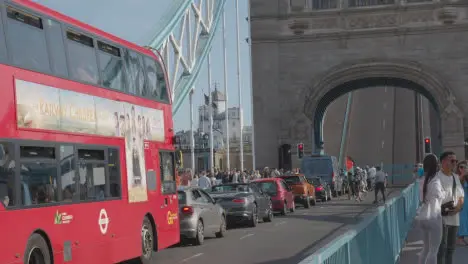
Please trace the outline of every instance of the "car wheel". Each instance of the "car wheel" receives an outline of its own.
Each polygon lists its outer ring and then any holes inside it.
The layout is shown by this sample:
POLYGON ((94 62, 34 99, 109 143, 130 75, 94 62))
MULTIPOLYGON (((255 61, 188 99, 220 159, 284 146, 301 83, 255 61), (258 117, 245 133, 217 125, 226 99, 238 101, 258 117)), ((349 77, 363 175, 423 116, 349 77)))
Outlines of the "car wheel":
POLYGON ((314 206, 316 205, 316 198, 314 195, 314 197, 311 201, 311 205, 314 206))
POLYGON ((283 208, 281 210, 280 214, 284 216, 285 215, 287 214, 287 209, 288 211, 287 207, 287 203, 285 200, 283 203, 283 208))
POLYGON ((266 222, 272 222, 273 218, 273 213, 272 204, 270 200, 269 204, 269 208, 267 214, 267 216, 263 218, 263 221, 266 222))
POLYGON ((310 208, 310 198, 311 197, 307 196, 305 201, 304 202, 304 208, 310 208))
POLYGON ((256 227, 258 223, 258 217, 257 206, 258 205, 254 204, 252 210, 252 216, 250 220, 250 224, 249 222, 250 227, 256 227))
POLYGON ((204 227, 203 222, 199 220, 197 224, 197 233, 195 239, 195 245, 202 245, 204 241, 204 227))
POLYGON ((295 212, 295 203, 293 200, 292 203, 290 210, 291 213, 295 212))
POLYGON ((226 224, 225 216, 223 214, 221 217, 221 222, 219 231, 215 234, 217 238, 220 238, 225 237, 227 227, 226 224))

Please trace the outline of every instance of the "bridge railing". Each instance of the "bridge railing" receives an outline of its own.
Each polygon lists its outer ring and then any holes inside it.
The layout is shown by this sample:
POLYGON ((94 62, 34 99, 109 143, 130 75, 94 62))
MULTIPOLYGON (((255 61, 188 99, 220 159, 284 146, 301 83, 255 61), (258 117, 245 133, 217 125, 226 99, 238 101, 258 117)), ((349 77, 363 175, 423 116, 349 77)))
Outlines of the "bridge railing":
POLYGON ((401 195, 388 201, 385 206, 381 206, 375 214, 365 220, 353 230, 349 231, 331 242, 298 264, 350 264, 354 263, 369 264, 394 264, 398 258, 417 211, 419 204, 419 183, 415 182, 402 191, 401 195))

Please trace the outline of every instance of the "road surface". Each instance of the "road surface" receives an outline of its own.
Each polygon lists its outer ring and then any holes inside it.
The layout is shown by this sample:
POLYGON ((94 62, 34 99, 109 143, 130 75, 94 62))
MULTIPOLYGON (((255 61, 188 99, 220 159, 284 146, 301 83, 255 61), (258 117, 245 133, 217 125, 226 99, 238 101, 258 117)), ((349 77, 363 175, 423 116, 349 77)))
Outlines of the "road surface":
MULTIPOLYGON (((405 246, 402 250, 401 255, 400 253, 400 258, 397 263, 400 264, 411 264, 418 263, 420 254, 423 248, 424 243, 423 240, 423 235, 422 231, 416 223, 413 223, 413 226, 408 235, 405 246)), ((467 263, 466 259, 468 258, 468 247, 464 246, 458 246, 457 244, 454 255, 453 264, 463 264, 467 263)))
MULTIPOLYGON (((158 252, 155 263, 174 264, 217 264, 221 263, 226 264, 296 264, 316 250, 356 224, 373 211, 376 206, 372 205, 373 194, 369 194, 364 202, 360 203, 347 200, 347 197, 337 198, 329 202, 319 203, 310 209, 304 209, 300 207, 293 213, 286 216, 276 216, 272 223, 261 223, 255 228, 242 227, 229 230, 226 237, 221 239, 211 238, 206 238, 203 246, 184 246, 171 248, 158 252)), ((389 189, 390 197, 398 195, 401 189, 389 189)))

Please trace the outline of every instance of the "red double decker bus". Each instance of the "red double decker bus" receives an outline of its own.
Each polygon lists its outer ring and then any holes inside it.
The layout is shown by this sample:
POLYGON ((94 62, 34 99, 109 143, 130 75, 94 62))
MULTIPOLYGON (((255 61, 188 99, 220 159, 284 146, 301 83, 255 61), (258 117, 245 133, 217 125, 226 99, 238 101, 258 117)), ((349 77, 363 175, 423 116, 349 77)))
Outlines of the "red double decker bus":
POLYGON ((179 242, 178 203, 176 193, 172 114, 166 76, 161 58, 152 52, 29 1, 0 0, 0 97, 2 101, 0 105, 0 230, 5 243, 0 247, 0 263, 79 263, 94 264, 112 263, 139 257, 143 263, 150 263, 154 256, 154 252, 179 242))

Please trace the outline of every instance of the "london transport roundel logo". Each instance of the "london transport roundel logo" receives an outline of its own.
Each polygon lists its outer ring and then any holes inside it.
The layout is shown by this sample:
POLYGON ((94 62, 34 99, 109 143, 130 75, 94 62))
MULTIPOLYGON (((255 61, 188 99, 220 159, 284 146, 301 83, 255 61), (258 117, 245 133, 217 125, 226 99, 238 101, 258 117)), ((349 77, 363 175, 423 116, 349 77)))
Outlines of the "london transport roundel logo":
POLYGON ((105 209, 101 209, 100 212, 98 222, 100 229, 100 230, 102 234, 106 234, 107 232, 108 227, 110 220, 108 217, 107 213, 105 209))

